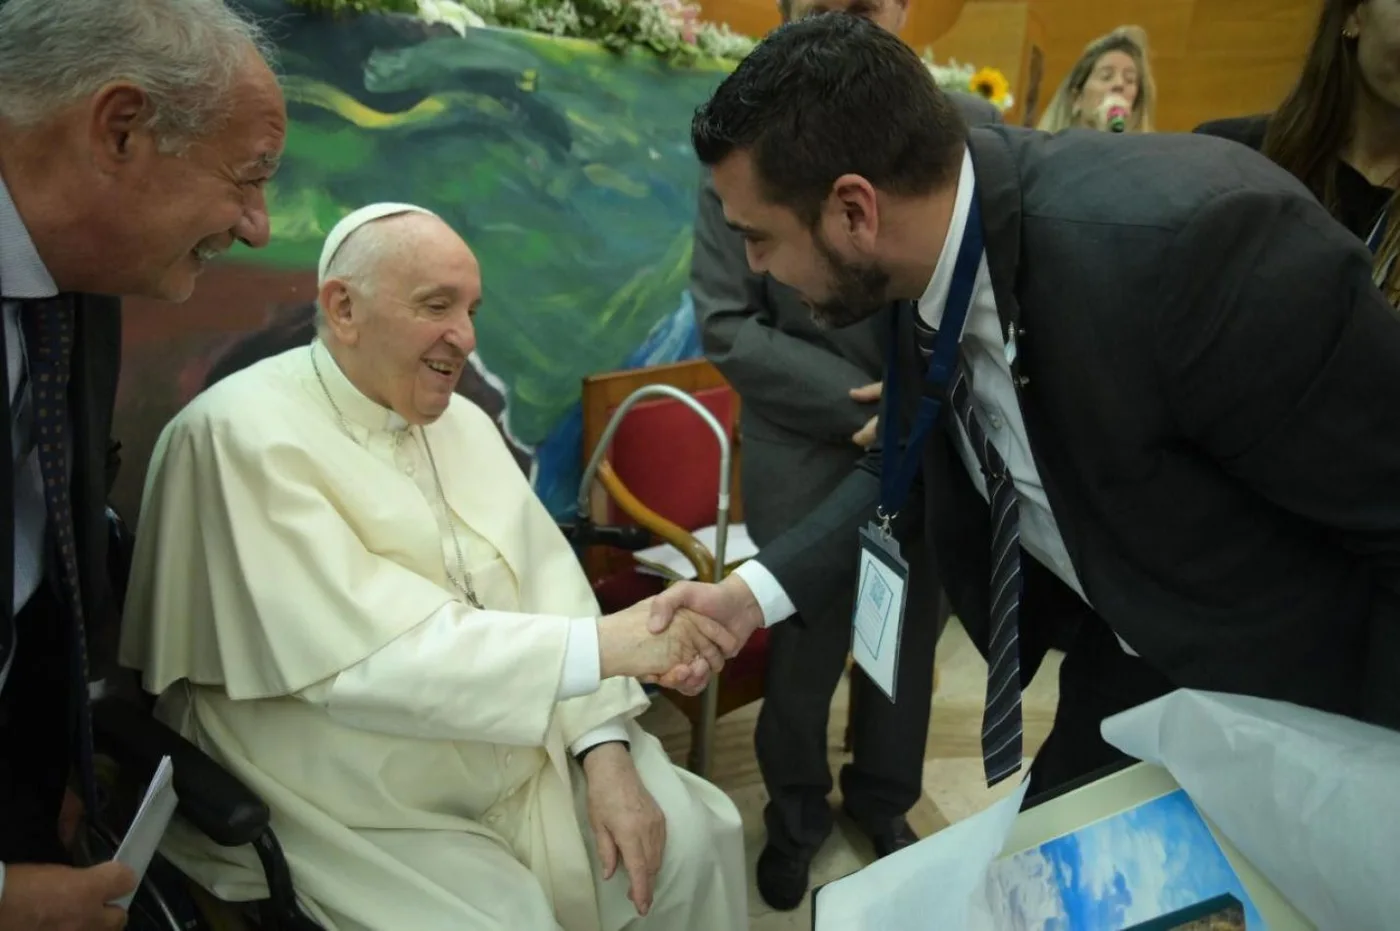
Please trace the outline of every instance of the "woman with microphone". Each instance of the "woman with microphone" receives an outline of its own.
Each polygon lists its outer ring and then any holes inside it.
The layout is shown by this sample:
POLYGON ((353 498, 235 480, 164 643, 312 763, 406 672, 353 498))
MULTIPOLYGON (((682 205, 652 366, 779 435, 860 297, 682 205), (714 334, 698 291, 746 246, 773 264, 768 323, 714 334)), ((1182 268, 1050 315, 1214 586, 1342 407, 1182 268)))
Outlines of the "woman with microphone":
POLYGON ((1072 127, 1090 128, 1113 132, 1152 132, 1155 103, 1155 88, 1148 60, 1146 32, 1138 26, 1126 25, 1094 40, 1089 44, 1056 91, 1038 125, 1038 129, 1055 132, 1072 127))

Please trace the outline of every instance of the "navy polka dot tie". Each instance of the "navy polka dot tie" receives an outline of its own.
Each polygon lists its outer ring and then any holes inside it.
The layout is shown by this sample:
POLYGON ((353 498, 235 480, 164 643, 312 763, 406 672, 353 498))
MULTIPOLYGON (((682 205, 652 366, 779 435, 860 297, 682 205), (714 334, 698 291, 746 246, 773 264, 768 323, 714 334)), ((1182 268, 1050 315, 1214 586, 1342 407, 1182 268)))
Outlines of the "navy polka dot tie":
POLYGON ((70 491, 68 390, 73 341, 73 310, 67 299, 25 302, 23 318, 32 397, 33 439, 38 448, 47 513, 51 553, 57 558, 56 569, 61 592, 70 610, 78 710, 77 754, 88 811, 96 811, 90 707, 87 693, 88 663, 84 619, 70 491))

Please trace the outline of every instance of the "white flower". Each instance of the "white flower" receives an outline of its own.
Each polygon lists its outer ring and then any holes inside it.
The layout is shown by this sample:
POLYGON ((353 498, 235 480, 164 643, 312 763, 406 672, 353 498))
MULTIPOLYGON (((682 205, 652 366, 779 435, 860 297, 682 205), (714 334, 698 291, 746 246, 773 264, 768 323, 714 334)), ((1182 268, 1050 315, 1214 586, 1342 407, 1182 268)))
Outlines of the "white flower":
POLYGON ((482 28, 487 24, 479 15, 455 0, 417 0, 419 18, 429 23, 443 23, 451 27, 460 35, 465 36, 467 28, 482 28))

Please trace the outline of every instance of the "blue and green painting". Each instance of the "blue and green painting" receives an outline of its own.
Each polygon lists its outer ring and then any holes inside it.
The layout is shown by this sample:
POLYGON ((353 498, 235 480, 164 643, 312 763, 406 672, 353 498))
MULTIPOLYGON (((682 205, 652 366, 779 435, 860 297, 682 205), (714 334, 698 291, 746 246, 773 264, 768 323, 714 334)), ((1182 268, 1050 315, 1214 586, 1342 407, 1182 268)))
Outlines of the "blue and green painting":
POLYGON ((200 389, 253 360, 310 341, 317 261, 325 234, 345 213, 372 201, 408 201, 437 211, 470 242, 483 267, 484 301, 478 320, 478 350, 459 390, 489 410, 550 511, 562 516, 576 496, 581 454, 580 381, 586 374, 694 357, 699 348, 686 289, 698 171, 688 140, 690 114, 724 76, 724 62, 677 67, 639 50, 620 55, 590 43, 510 30, 471 29, 466 36, 404 16, 367 15, 336 18, 293 11, 280 0, 242 0, 276 38, 291 121, 283 166, 269 192, 273 243, 263 250, 238 249, 202 277, 194 299, 180 307, 133 300, 126 307, 125 361, 117 424, 126 462, 114 498, 126 513, 135 515, 149 449, 166 421, 200 389))

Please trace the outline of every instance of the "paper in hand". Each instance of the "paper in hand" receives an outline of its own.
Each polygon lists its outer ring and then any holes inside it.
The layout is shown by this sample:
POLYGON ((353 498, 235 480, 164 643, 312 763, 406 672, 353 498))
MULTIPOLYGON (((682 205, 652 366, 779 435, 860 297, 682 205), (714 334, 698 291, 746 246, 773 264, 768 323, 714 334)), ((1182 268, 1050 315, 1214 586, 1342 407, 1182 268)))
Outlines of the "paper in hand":
MULTIPOLYGON (((160 762, 139 808, 114 858, 129 868, 136 874, 138 888, 163 836, 177 805, 177 798, 173 783, 173 763, 167 755, 160 762)), ((130 894, 112 903, 124 909, 129 908, 135 893, 134 889, 130 894)))

